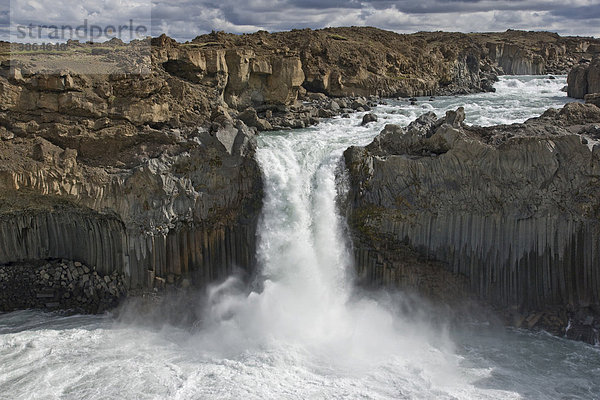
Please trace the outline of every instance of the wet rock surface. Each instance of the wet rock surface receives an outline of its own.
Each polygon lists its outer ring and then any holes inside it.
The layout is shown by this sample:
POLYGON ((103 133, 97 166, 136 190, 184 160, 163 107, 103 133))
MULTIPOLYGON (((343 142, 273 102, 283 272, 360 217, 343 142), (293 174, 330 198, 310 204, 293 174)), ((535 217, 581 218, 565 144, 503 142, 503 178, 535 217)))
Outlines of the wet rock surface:
POLYGON ((422 116, 405 128, 389 124, 367 147, 351 147, 345 153, 346 165, 350 173, 349 222, 352 230, 359 275, 368 283, 396 285, 410 278, 398 278, 403 268, 394 255, 399 247, 428 263, 435 262, 440 275, 448 273, 453 277, 446 292, 462 296, 455 282, 464 282, 468 292, 501 310, 514 310, 520 317, 529 318, 531 314, 543 314, 534 321, 526 321, 532 327, 545 327, 557 333, 565 331, 570 321, 571 326, 595 326, 583 324, 600 303, 600 227, 599 223, 600 197, 600 147, 597 143, 597 126, 600 121, 600 110, 597 106, 572 103, 559 110, 550 109, 540 117, 521 124, 481 128, 464 124, 464 110, 447 112, 446 117, 438 119, 431 113, 422 116), (555 308, 563 311, 560 318, 552 318, 555 308))

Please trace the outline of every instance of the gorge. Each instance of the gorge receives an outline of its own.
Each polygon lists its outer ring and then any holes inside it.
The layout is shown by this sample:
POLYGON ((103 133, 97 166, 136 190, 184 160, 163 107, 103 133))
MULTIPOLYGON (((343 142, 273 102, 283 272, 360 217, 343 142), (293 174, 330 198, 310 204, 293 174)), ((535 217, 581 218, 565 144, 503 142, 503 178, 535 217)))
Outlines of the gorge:
POLYGON ((21 60, 2 63, 0 167, 0 305, 3 312, 26 308, 69 309, 91 313, 104 311, 129 295, 114 314, 88 315, 18 311, 2 315, 0 357, 11 365, 0 381, 18 399, 35 387, 49 396, 88 397, 103 393, 108 396, 265 398, 333 396, 343 391, 348 397, 545 398, 561 395, 584 399, 599 391, 600 357, 596 347, 538 333, 499 328, 494 321, 460 312, 464 302, 481 302, 484 316, 492 308, 504 323, 597 343, 598 315, 598 151, 600 108, 592 104, 567 104, 565 73, 583 57, 593 58, 596 39, 562 38, 546 33, 458 34, 428 33, 400 35, 364 28, 344 28, 235 36, 216 32, 182 45, 164 36, 152 39, 151 74, 80 75, 66 71, 50 76, 21 60), (360 124, 367 111, 378 115, 371 123, 360 124), (557 367, 545 371, 549 359, 557 367))

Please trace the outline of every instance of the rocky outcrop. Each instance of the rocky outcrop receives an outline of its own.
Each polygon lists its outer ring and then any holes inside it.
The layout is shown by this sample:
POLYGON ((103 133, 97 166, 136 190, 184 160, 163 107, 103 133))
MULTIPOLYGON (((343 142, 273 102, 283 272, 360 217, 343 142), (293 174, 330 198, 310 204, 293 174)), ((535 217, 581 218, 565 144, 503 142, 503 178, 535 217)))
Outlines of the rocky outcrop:
POLYGON ((320 93, 333 97, 355 98, 446 95, 491 91, 498 73, 561 73, 600 48, 598 40, 591 38, 564 38, 551 33, 508 31, 503 33, 471 34, 432 32, 403 35, 377 29, 352 27, 317 30, 298 30, 270 34, 263 31, 248 35, 213 33, 200 36, 188 43, 178 43, 164 35, 151 40, 135 41, 130 44, 100 43, 90 44, 70 43, 69 51, 58 58, 52 53, 10 53, 9 43, 0 43, 4 51, 0 57, 5 68, 12 66, 4 75, 12 85, 2 88, 2 103, 27 114, 63 116, 61 124, 71 124, 69 116, 85 119, 90 125, 103 118, 131 123, 136 126, 148 124, 155 128, 176 128, 207 124, 216 110, 223 107, 232 118, 250 108, 256 111, 255 127, 262 130, 299 127, 317 123, 319 118, 330 116, 319 103, 307 104, 311 94, 320 93), (63 68, 46 69, 58 65, 73 66, 74 70, 63 68), (122 69, 133 62, 131 69, 122 69))
POLYGON ((591 38, 561 37, 555 33, 543 32, 528 32, 509 30, 501 34, 490 34, 486 33, 478 34, 479 40, 485 42, 489 59, 499 67, 504 74, 517 75, 565 74, 582 59, 593 56, 597 52, 599 47, 597 39, 591 38))
POLYGON ((490 90, 494 75, 480 69, 481 65, 487 65, 487 61, 481 58, 481 48, 465 35, 450 34, 434 38, 421 35, 401 35, 372 28, 334 28, 314 31, 309 29, 269 34, 265 32, 242 36, 222 34, 201 35, 191 42, 197 45, 216 43, 226 49, 249 48, 250 54, 263 54, 276 53, 295 54, 300 62, 296 65, 303 69, 302 75, 294 73, 303 87, 310 92, 322 93, 334 97, 431 95, 435 93, 458 93, 490 90))
MULTIPOLYGON (((427 33, 401 35, 372 28, 337 28, 332 29, 234 35, 214 32, 181 44, 165 36, 132 42, 82 43, 71 41, 67 52, 10 52, 8 43, 0 43, 0 134, 0 265, 32 265, 58 259, 86 264, 103 276, 121 275, 126 289, 155 288, 186 282, 201 285, 240 269, 249 273, 253 266, 256 222, 262 201, 262 178, 254 157, 256 130, 303 128, 324 118, 356 111, 369 111, 382 97, 466 93, 490 90, 500 69, 485 43, 501 39, 509 33, 482 35, 427 33), (71 64, 75 69, 57 67, 71 64)), ((520 43, 526 48, 541 40, 559 44, 569 40, 582 46, 590 39, 547 38, 547 34, 531 34, 537 39, 520 43)))
POLYGON ((585 103, 588 104, 597 105, 595 106, 600 107, 600 92, 597 93, 590 94, 586 94, 585 97, 585 103))
POLYGON ((544 73, 545 69, 545 61, 542 56, 529 51, 517 45, 506 43, 487 43, 489 51, 490 58, 496 62, 503 72, 509 75, 539 75, 544 73))
POLYGON ((191 42, 198 46, 219 46, 225 49, 250 48, 253 54, 266 54, 280 52, 298 55, 304 76, 303 87, 311 92, 317 92, 336 97, 365 96, 402 97, 468 93, 491 90, 496 74, 530 74, 565 73, 582 58, 586 57, 598 48, 599 40, 592 38, 561 37, 554 33, 510 31, 499 33, 467 34, 436 32, 421 32, 409 35, 402 35, 373 28, 350 27, 346 28, 329 28, 315 31, 308 29, 269 34, 263 31, 248 35, 236 35, 220 33, 200 36, 191 42))
MULTIPOLYGON (((353 232, 359 272, 368 283, 396 284, 400 281, 394 255, 398 248, 424 260, 434 260, 457 281, 465 281, 471 293, 504 311, 525 317, 534 312, 548 313, 552 307, 596 310, 600 302, 600 149, 597 125, 600 120, 600 108, 572 102, 560 110, 549 110, 544 115, 521 124, 483 128, 463 125, 464 111, 460 109, 439 120, 431 113, 422 116, 406 128, 388 125, 372 143, 365 147, 351 147, 344 153, 351 180, 349 221, 353 232)), ((538 317, 533 325, 545 323, 563 331, 568 323, 566 311, 562 319, 550 313, 547 321, 538 317)))
POLYGON ((153 61, 162 66, 166 71, 187 81, 200 84, 215 84, 218 98, 235 110, 243 110, 248 107, 266 104, 275 105, 293 104, 297 98, 298 92, 304 80, 304 75, 299 57, 291 53, 256 54, 255 50, 244 48, 218 48, 193 43, 186 46, 176 43, 163 35, 153 41, 155 57, 153 61))
MULTIPOLYGON (((236 127, 229 125, 215 132, 197 130, 170 137, 166 132, 138 133, 140 144, 121 147, 114 156, 121 161, 112 164, 109 156, 103 161, 97 156, 89 159, 76 140, 70 144, 77 148, 62 147, 40 137, 17 137, 0 143, 0 184, 2 206, 0 216, 0 263, 57 258, 65 258, 79 261, 95 267, 102 273, 109 274, 115 271, 126 276, 128 287, 152 287, 157 279, 176 280, 188 276, 200 285, 229 274, 236 268, 251 268, 254 252, 254 237, 256 221, 262 199, 260 172, 254 158, 254 134, 242 124, 236 127), (127 164, 121 165, 129 155, 134 156, 127 164)), ((99 134, 94 138, 86 138, 101 142, 103 137, 99 134)))
POLYGON ((224 94, 209 88, 222 77, 217 67, 222 64, 218 58, 207 57, 204 81, 192 82, 174 75, 162 68, 139 74, 78 74, 68 71, 45 74, 43 61, 38 65, 3 64, 0 75, 0 264, 36 262, 51 259, 65 259, 83 263, 104 275, 121 274, 128 289, 161 287, 187 279, 194 284, 203 285, 239 269, 251 272, 254 257, 256 220, 262 203, 262 187, 260 170, 254 158, 256 130, 232 118, 219 98, 224 94))
POLYGON ((590 62, 584 62, 575 67, 569 72, 568 79, 568 96, 574 98, 583 99, 588 94, 600 93, 600 57, 597 57, 590 62))

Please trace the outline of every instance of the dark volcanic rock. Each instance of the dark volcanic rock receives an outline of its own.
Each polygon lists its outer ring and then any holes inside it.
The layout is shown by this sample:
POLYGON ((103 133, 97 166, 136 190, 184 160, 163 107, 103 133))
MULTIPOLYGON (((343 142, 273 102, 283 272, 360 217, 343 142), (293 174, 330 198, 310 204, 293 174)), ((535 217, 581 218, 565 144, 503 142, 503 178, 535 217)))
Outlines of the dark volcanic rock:
POLYGON ((600 93, 594 93, 592 94, 586 94, 585 96, 585 100, 586 104, 592 104, 597 106, 600 107, 600 93))
MULTIPOLYGON (((372 143, 365 147, 351 147, 344 153, 351 180, 349 222, 353 232, 359 276, 369 283, 406 285, 411 276, 395 254, 399 249, 417 259, 440 261, 438 270, 453 275, 452 288, 464 281, 470 293, 501 309, 518 309, 520 315, 568 306, 578 309, 600 304, 600 146, 594 133, 600 120, 600 107, 571 102, 561 110, 549 110, 541 117, 532 119, 523 124, 482 128, 463 125, 464 112, 460 109, 439 120, 432 114, 425 114, 406 128, 388 125, 372 143)), ((563 319, 563 332, 568 321, 563 319)))
POLYGON ((104 275, 98 273, 93 267, 89 267, 81 263, 63 259, 40 262, 36 265, 25 263, 6 265, 0 265, 0 312, 29 308, 33 308, 53 310, 60 309, 66 309, 78 312, 93 313, 103 312, 116 306, 126 294, 127 290, 124 276, 116 273, 104 275))
POLYGON ((365 114, 362 119, 361 125, 366 125, 372 122, 376 122, 378 120, 377 115, 376 115, 372 113, 367 113, 369 114, 365 114))

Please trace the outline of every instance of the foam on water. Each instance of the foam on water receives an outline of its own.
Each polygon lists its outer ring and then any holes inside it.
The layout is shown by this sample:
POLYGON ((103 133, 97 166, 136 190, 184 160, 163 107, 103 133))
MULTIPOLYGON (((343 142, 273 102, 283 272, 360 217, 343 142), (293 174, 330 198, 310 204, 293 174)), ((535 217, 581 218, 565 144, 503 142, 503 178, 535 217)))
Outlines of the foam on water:
POLYGON ((553 80, 536 77, 509 77, 497 82, 497 93, 421 101, 416 107, 397 100, 376 109, 380 121, 363 128, 360 124, 361 114, 328 120, 313 128, 260 135, 258 157, 265 180, 265 201, 259 228, 259 272, 249 293, 234 276, 210 289, 200 305, 204 317, 193 326, 145 325, 103 316, 63 316, 27 310, 0 316, 1 398, 169 398, 184 399, 207 398, 254 399, 355 398, 378 399, 419 398, 511 399, 524 397, 549 398, 566 395, 581 399, 600 392, 600 385, 592 378, 600 373, 600 354, 591 347, 538 334, 515 331, 501 334, 478 326, 450 332, 442 322, 430 323, 430 308, 414 306, 413 300, 400 294, 360 296, 353 292, 351 259, 343 222, 337 211, 336 200, 341 186, 335 176, 343 150, 351 145, 367 145, 387 122, 405 125, 424 112, 433 111, 439 115, 464 104, 469 123, 484 125, 522 121, 552 106, 560 106, 567 101, 560 89, 565 83, 565 77, 553 80))

